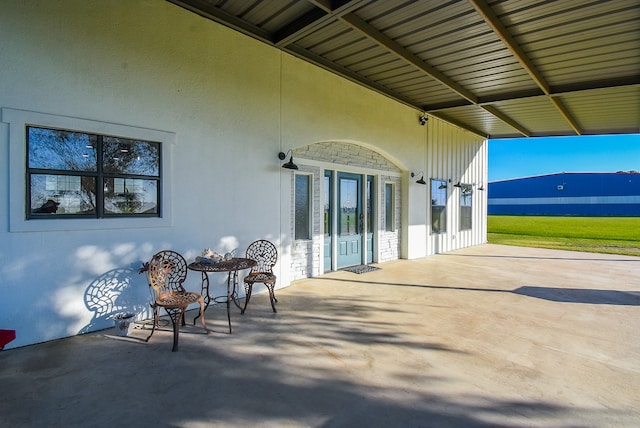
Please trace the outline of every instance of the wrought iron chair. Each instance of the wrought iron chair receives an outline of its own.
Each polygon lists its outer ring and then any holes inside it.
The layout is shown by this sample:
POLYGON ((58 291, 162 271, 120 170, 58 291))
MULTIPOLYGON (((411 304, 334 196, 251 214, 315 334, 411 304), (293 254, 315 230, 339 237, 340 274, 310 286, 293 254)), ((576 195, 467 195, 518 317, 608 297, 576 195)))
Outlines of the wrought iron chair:
POLYGON ((273 268, 277 261, 277 250, 274 244, 266 240, 257 240, 249 245, 246 251, 246 258, 257 261, 257 265, 253 267, 244 279, 244 283, 246 295, 245 302, 240 314, 244 314, 250 300, 254 283, 262 283, 267 287, 273 312, 277 312, 275 305, 277 302, 274 291, 276 280, 276 276, 273 272, 273 268))
POLYGON ((177 351, 180 326, 185 324, 184 313, 188 306, 197 302, 200 306, 200 315, 202 326, 208 334, 204 316, 204 300, 201 294, 194 292, 189 292, 184 289, 183 283, 187 275, 187 264, 183 256, 172 250, 163 250, 154 255, 149 263, 147 273, 150 289, 152 290, 153 300, 151 304, 154 314, 154 318, 152 330, 146 341, 151 338, 159 322, 159 308, 164 308, 171 319, 173 327, 173 352, 177 351))

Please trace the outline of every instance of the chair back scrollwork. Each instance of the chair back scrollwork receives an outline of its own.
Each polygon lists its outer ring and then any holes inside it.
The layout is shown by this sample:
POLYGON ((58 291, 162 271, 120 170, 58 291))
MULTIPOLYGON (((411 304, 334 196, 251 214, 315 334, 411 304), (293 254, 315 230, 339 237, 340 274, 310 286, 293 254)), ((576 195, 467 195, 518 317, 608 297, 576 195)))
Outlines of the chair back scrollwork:
POLYGON ((273 268, 276 264, 278 255, 275 245, 269 241, 265 240, 257 240, 248 246, 246 253, 246 257, 256 261, 257 265, 252 268, 251 272, 273 273, 273 268))
POLYGON ((257 240, 250 244, 246 251, 246 258, 254 260, 257 263, 244 278, 245 290, 245 302, 244 307, 240 310, 243 315, 250 300, 254 283, 262 283, 267 287, 273 312, 277 312, 275 305, 277 302, 275 295, 276 275, 272 272, 278 257, 276 246, 268 240, 257 240))
POLYGON ((176 291, 184 292, 183 282, 185 281, 187 274, 187 264, 182 255, 174 251, 168 250, 163 250, 154 255, 150 262, 147 273, 150 287, 154 290, 156 296, 161 296, 176 291))

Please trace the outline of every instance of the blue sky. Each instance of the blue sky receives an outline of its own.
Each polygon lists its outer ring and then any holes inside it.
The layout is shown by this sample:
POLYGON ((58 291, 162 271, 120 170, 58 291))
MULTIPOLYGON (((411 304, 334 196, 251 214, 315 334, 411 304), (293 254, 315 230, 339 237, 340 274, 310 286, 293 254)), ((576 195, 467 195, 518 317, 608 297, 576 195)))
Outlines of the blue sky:
POLYGON ((610 172, 635 170, 640 172, 640 134, 624 135, 579 136, 569 137, 546 137, 507 139, 489 140, 488 148, 489 156, 489 182, 493 181, 561 172, 610 172))

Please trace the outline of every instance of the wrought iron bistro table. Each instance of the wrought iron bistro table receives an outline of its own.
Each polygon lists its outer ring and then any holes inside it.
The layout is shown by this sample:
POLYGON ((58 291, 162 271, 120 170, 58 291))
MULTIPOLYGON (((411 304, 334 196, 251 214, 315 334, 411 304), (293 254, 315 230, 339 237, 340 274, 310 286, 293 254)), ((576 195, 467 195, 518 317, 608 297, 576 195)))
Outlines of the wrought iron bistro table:
MULTIPOLYGON (((202 278, 202 294, 204 301, 206 310, 212 300, 216 303, 221 303, 226 302, 227 313, 229 329, 229 333, 232 333, 230 314, 230 303, 232 300, 238 308, 242 309, 238 302, 237 288, 238 282, 238 271, 250 268, 258 264, 255 260, 244 258, 232 258, 232 259, 209 263, 197 262, 193 262, 188 265, 188 269, 201 272, 202 278), (208 273, 228 272, 227 283, 227 295, 223 296, 211 297, 209 292, 210 284, 208 273)), ((196 320, 200 315, 194 318, 194 325, 196 320)))

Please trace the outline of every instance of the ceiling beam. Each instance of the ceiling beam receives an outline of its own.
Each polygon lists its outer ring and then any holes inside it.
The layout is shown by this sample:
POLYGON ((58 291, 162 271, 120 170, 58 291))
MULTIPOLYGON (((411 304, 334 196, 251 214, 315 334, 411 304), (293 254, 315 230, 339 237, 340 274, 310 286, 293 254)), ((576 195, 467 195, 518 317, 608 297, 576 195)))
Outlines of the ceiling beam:
POLYGON ((470 132, 483 138, 489 138, 490 136, 483 132, 467 124, 451 118, 445 115, 438 113, 430 113, 430 115, 443 121, 447 122, 460 128, 470 132))
POLYGON ((303 37, 328 23, 333 21, 359 7, 370 0, 308 0, 315 7, 297 19, 278 30, 274 36, 275 46, 281 48, 293 43, 303 37))
MULTIPOLYGON (((416 55, 412 53, 395 41, 381 32, 353 13, 349 13, 341 17, 342 20, 367 37, 373 40, 380 46, 384 48, 388 51, 404 60, 457 94, 468 102, 474 105, 478 105, 479 99, 467 89, 452 80, 426 62, 422 60, 416 55)), ((529 136, 530 132, 524 127, 517 122, 495 108, 487 108, 479 106, 484 110, 515 129, 522 133, 523 136, 529 136)), ((477 134, 477 130, 465 128, 477 134)))
POLYGON ((499 37, 526 71, 545 94, 550 95, 550 89, 545 79, 524 51, 518 44, 510 33, 499 19, 491 7, 486 4, 483 0, 469 0, 472 5, 498 37, 499 37))
MULTIPOLYGON (((589 82, 574 83, 555 87, 554 93, 549 96, 555 98, 588 92, 616 89, 623 89, 632 90, 640 88, 640 76, 637 77, 633 76, 627 78, 602 80, 589 82)), ((507 92, 479 98, 478 105, 482 106, 527 99, 545 96, 538 90, 528 90, 524 91, 507 92)), ((446 110, 461 107, 466 107, 470 105, 466 100, 458 100, 454 101, 430 105, 424 105, 420 108, 426 112, 433 112, 441 110, 446 110)))
POLYGON ((278 47, 282 47, 290 44, 303 37, 328 21, 335 19, 319 8, 314 8, 299 18, 280 29, 274 34, 275 45, 278 47))
POLYGON ((633 87, 640 87, 640 75, 632 76, 617 78, 606 79, 595 81, 572 83, 554 87, 554 91, 551 95, 552 97, 565 95, 573 93, 587 92, 605 89, 612 89, 626 87, 632 88, 633 87))
POLYGON ((559 98, 548 96, 552 103, 571 127, 577 135, 582 135, 582 130, 578 126, 577 122, 571 115, 567 108, 562 102, 559 98))
POLYGON ((483 0, 468 0, 471 4, 486 23, 503 42, 524 69, 549 99, 550 101, 578 136, 581 132, 575 120, 564 106, 551 97, 551 88, 542 74, 503 24, 490 6, 483 0))
POLYGON ((520 124, 508 116, 501 112, 494 106, 489 105, 481 106, 479 107, 481 108, 499 119, 518 131, 522 136, 529 137, 532 135, 530 131, 520 124))
POLYGON ((256 26, 252 25, 241 19, 224 11, 218 7, 212 6, 207 2, 202 0, 167 0, 167 1, 196 14, 238 31, 244 34, 266 43, 273 45, 274 42, 272 34, 256 26))
POLYGON ((309 0, 308 2, 322 9, 326 12, 328 13, 332 11, 333 9, 331 0, 309 0))
POLYGON ((387 36, 354 14, 350 13, 341 17, 341 19, 354 29, 357 30, 370 39, 374 40, 377 44, 384 48, 391 53, 399 57, 408 63, 414 66, 451 90, 463 98, 474 104, 477 104, 477 97, 469 91, 446 76, 387 36))
POLYGON ((308 2, 322 9, 328 13, 337 13, 344 14, 350 12, 364 4, 372 2, 369 0, 308 0, 308 2))

